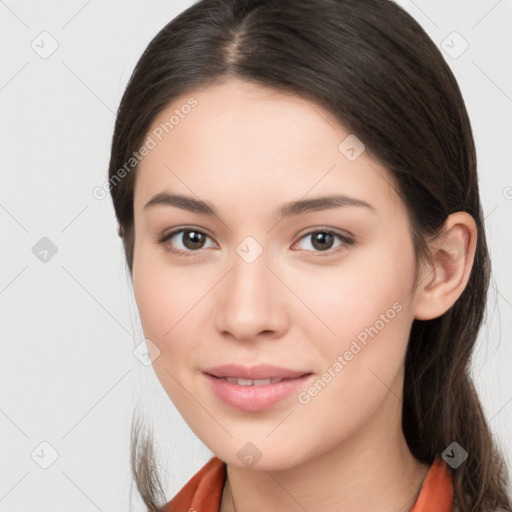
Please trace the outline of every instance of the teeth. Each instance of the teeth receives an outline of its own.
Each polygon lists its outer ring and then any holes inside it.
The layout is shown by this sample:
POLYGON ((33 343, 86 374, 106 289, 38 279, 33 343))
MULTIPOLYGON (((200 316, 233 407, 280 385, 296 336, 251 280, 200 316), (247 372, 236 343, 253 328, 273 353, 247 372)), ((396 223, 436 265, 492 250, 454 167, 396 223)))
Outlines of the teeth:
POLYGON ((257 380, 253 380, 253 385, 259 386, 257 385, 263 385, 270 384, 271 380, 269 379, 261 379, 257 380))
POLYGON ((224 377, 223 379, 230 383, 245 386, 249 386, 253 385, 256 386, 272 384, 280 381, 283 379, 255 379, 255 380, 239 378, 231 377, 224 377))

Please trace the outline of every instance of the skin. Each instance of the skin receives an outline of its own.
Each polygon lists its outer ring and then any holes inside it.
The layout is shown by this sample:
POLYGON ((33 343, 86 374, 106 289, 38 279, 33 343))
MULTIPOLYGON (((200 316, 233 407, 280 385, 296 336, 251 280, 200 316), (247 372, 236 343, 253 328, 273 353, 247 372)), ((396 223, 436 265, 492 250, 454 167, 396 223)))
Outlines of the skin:
POLYGON ((194 433, 228 465, 228 478, 222 497, 221 510, 243 512, 269 510, 343 512, 409 510, 416 499, 429 467, 416 461, 408 449, 401 428, 402 389, 405 352, 413 319, 438 317, 452 305, 466 286, 474 255, 476 232, 472 217, 460 211, 447 218, 445 234, 431 245, 431 266, 422 265, 417 270, 407 211, 396 193, 391 173, 365 151, 352 162, 337 147, 350 133, 325 110, 300 97, 234 80, 184 94, 159 114, 148 133, 164 121, 192 95, 199 104, 143 158, 137 171, 134 200, 135 236, 133 286, 145 336, 152 341, 153 367, 163 387, 194 433), (233 362, 249 365, 266 363, 313 372, 315 381, 347 351, 358 334, 374 324, 397 302, 402 308, 307 405, 299 402, 295 394, 264 411, 243 412, 226 405, 212 392, 202 371, 211 366, 233 362), (345 206, 280 218, 277 208, 285 202, 338 193, 367 202, 373 207, 345 206), (154 195, 166 191, 208 201, 219 215, 209 216, 166 205, 143 208, 154 195), (181 227, 205 233, 204 248, 189 249, 180 233, 161 245, 156 239, 181 227), (235 249, 249 235, 264 249, 261 255, 249 265, 235 249), (309 234, 327 229, 354 238, 355 244, 345 244, 337 237, 318 249, 309 234), (244 465, 236 454, 250 441, 263 455, 252 469, 244 465), (188 251, 189 257, 168 252, 168 247, 188 251))

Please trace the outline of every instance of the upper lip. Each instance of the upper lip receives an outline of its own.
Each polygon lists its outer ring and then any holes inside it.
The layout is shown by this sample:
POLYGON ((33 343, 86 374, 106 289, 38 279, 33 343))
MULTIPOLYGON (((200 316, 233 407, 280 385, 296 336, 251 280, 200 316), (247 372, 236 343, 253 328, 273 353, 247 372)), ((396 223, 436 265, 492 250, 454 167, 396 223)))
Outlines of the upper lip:
POLYGON ((218 377, 232 377, 255 380, 262 379, 275 379, 296 378, 311 373, 311 372, 300 370, 295 370, 283 367, 279 367, 274 365, 269 365, 263 364, 255 366, 247 366, 236 364, 227 364, 209 368, 203 371, 207 374, 218 377))

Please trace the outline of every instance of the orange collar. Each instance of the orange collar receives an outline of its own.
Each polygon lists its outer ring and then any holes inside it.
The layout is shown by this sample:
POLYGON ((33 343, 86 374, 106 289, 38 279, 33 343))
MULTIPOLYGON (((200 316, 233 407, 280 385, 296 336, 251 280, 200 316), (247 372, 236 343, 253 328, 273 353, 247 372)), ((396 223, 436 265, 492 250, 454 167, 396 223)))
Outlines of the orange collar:
MULTIPOLYGON (((193 511, 206 512, 219 512, 226 474, 226 467, 224 462, 214 455, 185 485, 171 501, 165 505, 164 512, 189 512, 193 511)), ((451 512, 453 504, 453 490, 451 474, 442 459, 436 458, 428 471, 417 499, 410 512, 426 512, 434 510, 438 512, 451 512)))

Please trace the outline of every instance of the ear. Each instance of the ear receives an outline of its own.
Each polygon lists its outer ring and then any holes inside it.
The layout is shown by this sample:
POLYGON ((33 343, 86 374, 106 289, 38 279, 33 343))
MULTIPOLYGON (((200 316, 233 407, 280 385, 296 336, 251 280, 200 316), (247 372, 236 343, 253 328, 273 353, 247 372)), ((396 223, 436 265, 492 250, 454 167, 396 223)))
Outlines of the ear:
POLYGON ((420 274, 418 284, 415 292, 414 307, 415 318, 421 320, 428 320, 436 318, 444 314, 457 300, 467 285, 473 264, 475 254, 477 238, 477 231, 475 222, 472 216, 465 212, 457 212, 448 216, 444 224, 441 236, 429 243, 430 255, 430 266, 424 266, 420 274))

